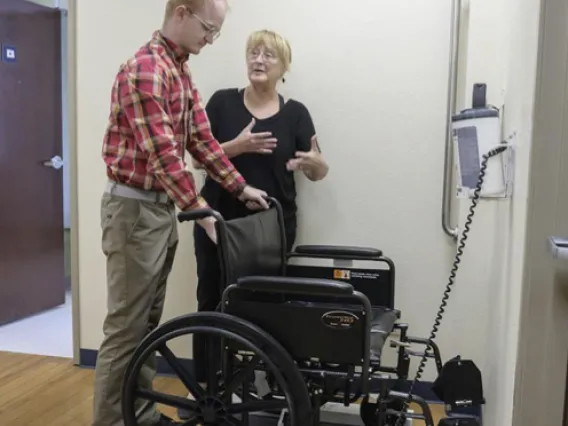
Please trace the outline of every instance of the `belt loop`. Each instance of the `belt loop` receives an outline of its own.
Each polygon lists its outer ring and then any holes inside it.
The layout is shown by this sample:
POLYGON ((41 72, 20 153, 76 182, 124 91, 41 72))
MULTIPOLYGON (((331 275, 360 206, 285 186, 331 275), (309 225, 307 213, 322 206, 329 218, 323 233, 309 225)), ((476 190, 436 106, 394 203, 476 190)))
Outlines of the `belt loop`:
POLYGON ((112 195, 114 195, 114 192, 117 186, 117 183, 115 181, 111 181, 111 185, 109 193, 112 195))

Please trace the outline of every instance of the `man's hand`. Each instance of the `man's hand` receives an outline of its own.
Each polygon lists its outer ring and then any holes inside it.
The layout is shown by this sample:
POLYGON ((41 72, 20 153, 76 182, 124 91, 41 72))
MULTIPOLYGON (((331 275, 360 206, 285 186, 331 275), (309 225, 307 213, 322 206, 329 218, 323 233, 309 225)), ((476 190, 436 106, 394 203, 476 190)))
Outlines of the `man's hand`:
POLYGON ((269 207, 266 198, 268 194, 264 191, 260 190, 251 186, 246 186, 238 198, 245 203, 248 208, 252 210, 268 209, 269 207))
POLYGON ((237 146, 237 150, 241 153, 250 153, 271 154, 277 143, 277 139, 273 137, 271 132, 267 132, 253 133, 252 130, 255 124, 255 119, 253 118, 250 122, 233 141, 234 145, 237 146))
POLYGON ((203 219, 198 220, 197 222, 205 231, 211 240, 216 244, 217 244, 217 236, 215 226, 216 219, 214 217, 210 216, 203 219))

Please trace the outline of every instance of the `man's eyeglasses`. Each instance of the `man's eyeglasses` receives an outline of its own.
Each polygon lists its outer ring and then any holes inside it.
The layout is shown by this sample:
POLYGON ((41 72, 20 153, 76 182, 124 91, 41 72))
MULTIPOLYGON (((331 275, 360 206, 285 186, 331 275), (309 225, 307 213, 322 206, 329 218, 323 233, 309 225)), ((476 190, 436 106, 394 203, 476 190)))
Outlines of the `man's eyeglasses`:
POLYGON ((192 16, 196 18, 201 24, 204 30, 206 31, 207 35, 206 37, 210 37, 212 41, 216 40, 220 35, 220 30, 210 24, 206 22, 200 17, 191 11, 187 8, 186 7, 187 12, 192 16))

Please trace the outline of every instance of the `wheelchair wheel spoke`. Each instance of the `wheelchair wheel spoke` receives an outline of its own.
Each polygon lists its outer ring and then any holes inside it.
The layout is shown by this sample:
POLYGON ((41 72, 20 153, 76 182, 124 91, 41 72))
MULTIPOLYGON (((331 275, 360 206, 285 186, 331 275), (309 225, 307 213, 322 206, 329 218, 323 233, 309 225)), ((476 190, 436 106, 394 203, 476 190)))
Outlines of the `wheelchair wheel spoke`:
POLYGON ((244 368, 240 369, 237 373, 233 375, 230 381, 227 385, 224 392, 222 399, 226 400, 230 399, 232 395, 236 392, 240 384, 244 383, 246 379, 249 375, 253 374, 256 367, 261 359, 259 355, 255 355, 249 363, 244 368))
POLYGON ((200 386, 192 374, 181 364, 177 358, 165 343, 160 346, 158 350, 166 360, 195 399, 202 399, 205 397, 205 393, 204 389, 200 386))
POLYGON ((231 405, 227 407, 227 413, 231 415, 264 411, 279 411, 288 408, 287 400, 257 400, 255 401, 250 401, 231 405))
POLYGON ((169 395, 158 392, 151 390, 142 389, 138 388, 135 392, 135 395, 140 398, 150 401, 166 405, 172 407, 184 409, 194 413, 197 410, 198 406, 196 402, 186 398, 173 395, 169 395))

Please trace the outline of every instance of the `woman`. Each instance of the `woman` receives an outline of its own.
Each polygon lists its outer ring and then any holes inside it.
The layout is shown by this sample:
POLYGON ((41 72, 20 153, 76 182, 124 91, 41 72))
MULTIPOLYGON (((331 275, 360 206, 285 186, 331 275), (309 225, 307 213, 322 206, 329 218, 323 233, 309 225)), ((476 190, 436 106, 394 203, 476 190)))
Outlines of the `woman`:
MULTIPOLYGON (((223 89, 214 93, 206 107, 213 133, 235 166, 250 185, 262 190, 279 201, 283 209, 288 251, 296 240, 296 194, 294 171, 301 171, 312 181, 322 180, 328 174, 328 167, 321 154, 310 115, 304 104, 292 99, 286 99, 277 92, 277 85, 289 68, 291 61, 291 51, 288 42, 272 31, 264 30, 254 32, 249 36, 246 47, 246 55, 249 84, 245 89, 223 89)), ((198 277, 197 296, 199 311, 214 311, 220 301, 219 265, 215 245, 200 226, 193 228, 198 277)), ((245 216, 256 211, 252 205, 245 206, 221 188, 214 180, 207 178, 201 193, 212 208, 220 212, 226 220, 245 216)), ((206 364, 207 355, 198 337, 194 342, 194 357, 197 380, 201 383, 206 382, 206 364)))

